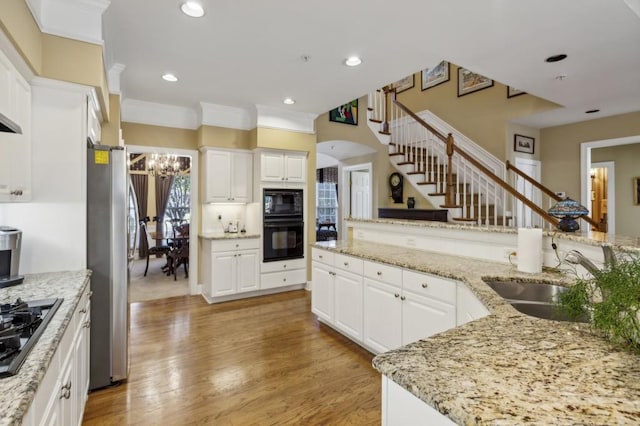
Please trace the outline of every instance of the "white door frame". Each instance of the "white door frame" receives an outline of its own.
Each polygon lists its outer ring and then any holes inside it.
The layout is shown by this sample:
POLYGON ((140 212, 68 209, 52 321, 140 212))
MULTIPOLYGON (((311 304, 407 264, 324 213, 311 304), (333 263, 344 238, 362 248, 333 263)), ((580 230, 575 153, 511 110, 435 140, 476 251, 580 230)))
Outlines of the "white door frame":
MULTIPOLYGON (((613 139, 585 142, 580 144, 580 171, 581 193, 581 205, 589 205, 590 201, 590 189, 591 185, 590 180, 591 158, 591 149, 640 143, 640 135, 613 139)), ((614 226, 609 228, 608 233, 614 236, 615 228, 615 219, 613 222, 614 226)), ((608 204, 608 209, 610 208, 611 204, 608 204)))
MULTIPOLYGON (((530 217, 532 222, 528 223, 524 222, 526 215, 525 213, 521 218, 520 211, 524 212, 526 208, 522 202, 516 199, 516 204, 515 209, 517 224, 518 227, 526 227, 524 226, 538 227, 542 227, 542 221, 540 216, 531 212, 530 217)), ((541 161, 522 157, 515 157, 514 164, 517 168, 521 170, 523 169, 522 164, 536 166, 536 171, 535 176, 529 176, 537 182, 541 182, 541 161)), ((541 205, 541 191, 532 185, 533 197, 532 201, 537 205, 541 205)), ((525 186, 527 182, 524 178, 517 175, 515 184, 517 189, 518 182, 522 181, 525 186)))
MULTIPOLYGON (((607 161, 605 162, 601 162, 591 163, 591 168, 607 168, 607 233, 615 235, 615 168, 615 162, 611 161, 607 161)), ((591 179, 589 179, 589 194, 591 194, 592 188, 591 179)))
POLYGON ((360 164, 342 167, 342 173, 341 186, 338 190, 343 192, 340 198, 342 202, 339 207, 341 211, 342 220, 341 221, 342 239, 346 239, 347 236, 345 220, 349 218, 347 212, 351 205, 350 194, 350 175, 351 171, 368 171, 370 184, 368 193, 369 201, 371 204, 370 209, 371 215, 373 210, 373 185, 372 162, 360 164))
POLYGON ((155 153, 172 154, 184 156, 191 156, 191 167, 190 171, 191 179, 190 210, 191 230, 190 232, 193 237, 189 239, 189 264, 192 273, 189 276, 189 291, 191 295, 196 295, 201 293, 201 289, 198 283, 197 263, 198 255, 198 239, 196 238, 199 226, 199 213, 198 196, 199 192, 198 185, 198 176, 199 152, 194 150, 175 148, 166 148, 149 146, 125 145, 126 152, 133 154, 155 153))

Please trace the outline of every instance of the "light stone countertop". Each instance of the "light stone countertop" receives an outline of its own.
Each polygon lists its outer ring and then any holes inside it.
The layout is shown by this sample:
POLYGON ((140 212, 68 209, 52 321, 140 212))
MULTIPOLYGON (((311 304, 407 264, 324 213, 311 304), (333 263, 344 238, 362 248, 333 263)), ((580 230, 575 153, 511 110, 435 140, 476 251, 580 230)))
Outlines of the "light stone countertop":
POLYGON ((223 234, 217 233, 205 233, 199 234, 199 238, 205 239, 216 240, 223 240, 246 239, 255 239, 260 238, 260 234, 243 233, 239 232, 237 233, 227 233, 223 234))
POLYGON ((640 424, 640 357, 613 349, 607 342, 590 331, 588 325, 539 319, 519 313, 485 284, 483 279, 510 279, 567 284, 571 281, 568 277, 549 271, 538 274, 522 273, 510 265, 374 243, 330 241, 318 242, 314 246, 379 262, 459 280, 465 283, 490 311, 491 315, 397 349, 375 356, 373 367, 457 423, 465 425, 512 425, 525 423, 539 425, 605 425, 640 424))
POLYGON ((35 345, 31 350, 16 375, 0 379, 1 390, 0 395, 0 425, 19 425, 28 409, 39 385, 44 376, 83 292, 89 282, 90 270, 49 273, 27 275, 23 283, 15 286, 0 289, 0 303, 12 303, 19 297, 26 301, 39 299, 54 298, 63 298, 63 301, 35 345))

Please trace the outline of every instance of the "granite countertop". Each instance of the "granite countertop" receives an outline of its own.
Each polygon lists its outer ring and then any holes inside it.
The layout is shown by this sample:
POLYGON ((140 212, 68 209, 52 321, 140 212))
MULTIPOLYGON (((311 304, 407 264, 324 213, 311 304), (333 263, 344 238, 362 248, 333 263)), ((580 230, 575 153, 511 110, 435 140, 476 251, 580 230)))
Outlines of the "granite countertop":
POLYGON ((260 234, 243 233, 239 232, 237 233, 227 233, 223 234, 217 233, 205 233, 199 234, 199 237, 203 239, 218 240, 222 240, 245 239, 253 239, 260 238, 260 234))
POLYGON ((510 265, 367 242, 351 242, 332 241, 315 243, 315 247, 459 280, 465 283, 490 311, 491 315, 397 349, 376 356, 373 361, 374 368, 459 424, 500 425, 524 424, 640 424, 640 360, 638 356, 616 350, 603 339, 591 333, 587 324, 550 321, 521 314, 486 285, 482 279, 510 279, 567 284, 572 280, 554 271, 535 274, 522 273, 510 265))
POLYGON ((72 317, 81 295, 89 282, 90 270, 48 273, 27 275, 23 283, 19 285, 0 289, 0 303, 14 302, 19 297, 26 301, 35 299, 56 298, 64 298, 62 303, 38 340, 37 344, 33 347, 16 375, 0 379, 2 390, 0 394, 0 425, 9 425, 20 424, 29 407, 39 385, 44 376, 61 339, 72 317))

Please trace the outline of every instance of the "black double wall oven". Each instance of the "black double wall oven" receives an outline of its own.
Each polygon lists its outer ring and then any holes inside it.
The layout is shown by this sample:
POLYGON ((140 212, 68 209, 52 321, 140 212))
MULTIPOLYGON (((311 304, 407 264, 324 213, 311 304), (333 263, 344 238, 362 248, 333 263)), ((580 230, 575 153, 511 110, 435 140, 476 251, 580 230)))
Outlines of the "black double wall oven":
POLYGON ((304 257, 303 189, 279 189, 263 189, 263 261, 268 262, 302 258, 304 257))

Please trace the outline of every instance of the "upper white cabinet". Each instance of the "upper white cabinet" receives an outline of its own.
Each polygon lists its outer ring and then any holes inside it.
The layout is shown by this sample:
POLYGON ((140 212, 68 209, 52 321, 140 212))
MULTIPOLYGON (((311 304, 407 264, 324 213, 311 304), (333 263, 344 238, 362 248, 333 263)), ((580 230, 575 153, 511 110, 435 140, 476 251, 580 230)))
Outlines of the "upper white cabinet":
POLYGON ((260 171, 261 181, 273 182, 296 183, 304 183, 306 180, 306 155, 300 153, 288 152, 262 152, 260 155, 260 171))
POLYGON ((205 157, 205 163, 204 202, 211 203, 227 203, 231 202, 242 203, 247 203, 252 201, 252 153, 247 151, 207 150, 205 157))
POLYGON ((0 132, 0 202, 18 202, 31 200, 31 87, 17 71, 5 55, 0 50, 0 112, 20 126, 22 130, 22 134, 0 132))

